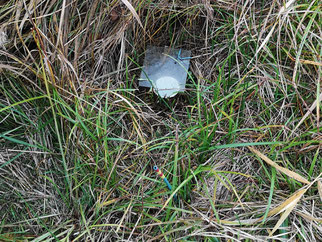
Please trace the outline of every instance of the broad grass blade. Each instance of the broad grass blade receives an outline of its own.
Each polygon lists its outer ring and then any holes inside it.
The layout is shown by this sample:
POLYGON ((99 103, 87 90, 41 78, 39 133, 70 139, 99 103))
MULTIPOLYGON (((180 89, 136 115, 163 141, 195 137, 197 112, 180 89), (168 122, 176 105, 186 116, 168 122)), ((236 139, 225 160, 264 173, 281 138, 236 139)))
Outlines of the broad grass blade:
POLYGON ((128 8, 136 19, 142 28, 143 30, 144 28, 141 22, 139 17, 134 8, 128 0, 121 0, 128 8))
POLYGON ((278 207, 277 207, 276 211, 274 208, 272 211, 272 213, 274 209, 277 213, 284 211, 284 212, 273 229, 270 233, 269 236, 272 236, 274 233, 280 226, 288 216, 297 204, 298 202, 306 191, 308 190, 306 189, 296 192, 292 197, 291 197, 278 207))
MULTIPOLYGON (((298 191, 291 196, 291 197, 286 200, 281 204, 277 207, 273 209, 269 212, 267 216, 270 217, 280 213, 287 210, 288 208, 292 207, 294 203, 296 204, 300 199, 302 196, 307 190, 308 189, 306 189, 298 191)), ((263 220, 264 216, 260 217, 257 222, 263 220)))
POLYGON ((274 233, 281 225, 288 216, 295 206, 297 204, 293 204, 292 206, 285 210, 285 211, 280 218, 277 223, 274 227, 272 231, 269 234, 269 236, 272 236, 274 233))
POLYGON ((296 180, 306 184, 310 184, 310 183, 307 179, 296 173, 286 168, 280 166, 263 154, 257 150, 251 147, 248 147, 251 151, 262 159, 267 163, 275 168, 281 172, 282 172, 288 176, 296 180))

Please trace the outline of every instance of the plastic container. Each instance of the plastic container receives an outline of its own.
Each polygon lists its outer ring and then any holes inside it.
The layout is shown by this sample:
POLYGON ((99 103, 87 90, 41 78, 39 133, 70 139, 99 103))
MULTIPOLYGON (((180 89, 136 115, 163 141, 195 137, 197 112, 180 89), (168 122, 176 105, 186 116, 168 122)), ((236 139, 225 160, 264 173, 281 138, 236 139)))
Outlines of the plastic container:
POLYGON ((191 52, 186 50, 176 49, 171 48, 167 47, 162 47, 148 46, 146 53, 142 70, 141 75, 139 79, 139 86, 151 88, 152 87, 159 96, 163 98, 167 98, 175 96, 178 92, 182 92, 185 90, 186 80, 190 62, 190 58, 191 52))

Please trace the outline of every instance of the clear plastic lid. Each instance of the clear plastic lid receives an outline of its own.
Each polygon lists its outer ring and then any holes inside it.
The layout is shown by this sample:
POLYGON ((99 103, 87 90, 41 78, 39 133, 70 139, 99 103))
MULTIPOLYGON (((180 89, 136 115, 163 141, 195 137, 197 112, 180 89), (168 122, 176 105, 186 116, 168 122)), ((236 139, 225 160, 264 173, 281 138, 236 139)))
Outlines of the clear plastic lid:
POLYGON ((159 94, 161 97, 166 98, 175 96, 179 92, 183 92, 185 89, 186 80, 190 62, 191 51, 170 48, 168 47, 159 47, 149 46, 146 51, 144 63, 139 81, 139 86, 146 87, 153 87, 155 92, 159 94))

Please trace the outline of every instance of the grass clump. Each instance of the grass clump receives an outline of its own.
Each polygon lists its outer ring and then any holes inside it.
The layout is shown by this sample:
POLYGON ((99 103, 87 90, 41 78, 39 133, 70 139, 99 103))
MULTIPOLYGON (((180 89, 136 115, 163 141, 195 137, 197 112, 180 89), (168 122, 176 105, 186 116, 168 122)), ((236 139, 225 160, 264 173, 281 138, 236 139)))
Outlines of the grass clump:
POLYGON ((198 3, 188 1, 160 2, 138 1, 0 1, 0 151, 0 240, 72 240, 76 241, 127 240, 169 241, 178 240, 196 241, 245 240, 265 241, 271 239, 278 241, 295 240, 322 241, 321 226, 321 117, 321 7, 318 1, 259 1, 221 2, 205 1, 198 3), (192 50, 192 56, 186 92, 169 99, 161 99, 153 93, 137 86, 145 50, 148 45, 167 46, 192 50), (161 169, 174 189, 170 191, 152 170, 155 164, 161 169), (178 202, 173 201, 174 193, 179 197, 178 202))

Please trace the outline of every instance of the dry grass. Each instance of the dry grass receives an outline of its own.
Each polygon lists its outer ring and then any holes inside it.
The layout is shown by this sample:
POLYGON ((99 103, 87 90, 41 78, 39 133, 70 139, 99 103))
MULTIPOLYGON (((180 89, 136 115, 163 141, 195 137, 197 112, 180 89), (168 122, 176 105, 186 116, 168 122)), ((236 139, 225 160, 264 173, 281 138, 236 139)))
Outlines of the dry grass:
POLYGON ((173 1, 65 1, 12 1, 0 1, 0 154, 0 240, 125 241, 218 241, 222 240, 287 241, 291 240, 322 241, 321 177, 322 167, 320 130, 322 55, 321 4, 317 1, 173 1), (170 99, 162 100, 152 92, 138 87, 138 77, 147 45, 168 46, 192 50, 192 56, 186 92, 170 99), (171 183, 180 200, 177 204, 172 200, 173 195, 153 172, 152 165, 158 165, 171 183))

